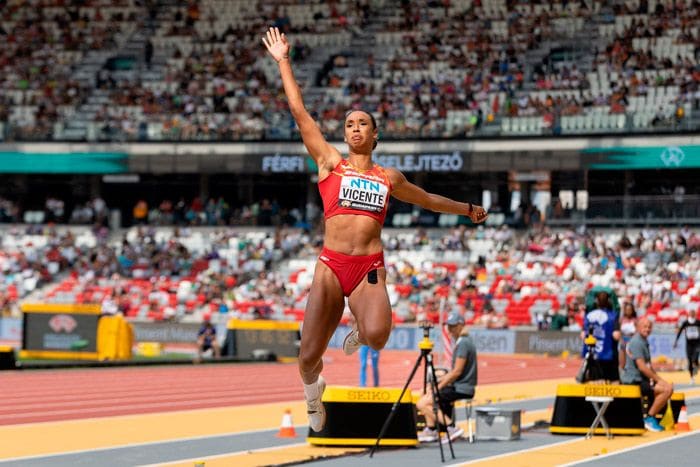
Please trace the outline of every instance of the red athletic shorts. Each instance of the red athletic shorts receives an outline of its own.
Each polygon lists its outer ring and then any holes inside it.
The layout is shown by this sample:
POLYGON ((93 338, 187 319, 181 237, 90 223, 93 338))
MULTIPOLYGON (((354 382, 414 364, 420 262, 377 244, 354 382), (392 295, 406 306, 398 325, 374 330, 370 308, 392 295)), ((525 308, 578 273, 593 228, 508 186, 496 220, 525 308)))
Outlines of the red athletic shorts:
POLYGON ((344 296, 349 296, 366 275, 373 270, 384 267, 384 256, 382 252, 371 255, 348 255, 330 250, 324 247, 318 259, 331 269, 339 280, 344 296))

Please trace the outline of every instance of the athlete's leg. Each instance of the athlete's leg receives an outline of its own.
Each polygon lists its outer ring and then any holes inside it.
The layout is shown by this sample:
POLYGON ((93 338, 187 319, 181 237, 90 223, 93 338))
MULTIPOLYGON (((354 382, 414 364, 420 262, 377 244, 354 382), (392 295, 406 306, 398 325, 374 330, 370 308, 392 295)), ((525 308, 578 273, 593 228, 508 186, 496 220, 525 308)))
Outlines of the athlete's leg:
POLYGON ((299 368, 301 376, 305 384, 311 384, 316 381, 323 367, 322 357, 335 330, 341 318, 344 307, 344 298, 338 280, 332 270, 326 265, 319 261, 316 266, 312 283, 306 307, 301 335, 301 340, 299 358, 299 368))
POLYGON ((686 341, 686 348, 689 349, 688 354, 689 366, 689 370, 691 379, 694 379, 697 373, 698 367, 698 361, 700 354, 700 344, 696 343, 688 344, 688 341, 686 341))
POLYGON ((686 341, 686 354, 688 365, 688 370, 690 374, 691 379, 694 375, 693 372, 693 367, 694 367, 692 359, 693 357, 693 351, 692 347, 688 344, 688 341, 686 341))
POLYGON ((392 321, 391 308, 385 282, 386 278, 386 271, 383 267, 377 270, 377 279, 374 283, 368 282, 367 274, 349 296, 349 307, 355 317, 358 326, 360 342, 369 346, 376 350, 382 349, 388 340, 391 331, 392 321))

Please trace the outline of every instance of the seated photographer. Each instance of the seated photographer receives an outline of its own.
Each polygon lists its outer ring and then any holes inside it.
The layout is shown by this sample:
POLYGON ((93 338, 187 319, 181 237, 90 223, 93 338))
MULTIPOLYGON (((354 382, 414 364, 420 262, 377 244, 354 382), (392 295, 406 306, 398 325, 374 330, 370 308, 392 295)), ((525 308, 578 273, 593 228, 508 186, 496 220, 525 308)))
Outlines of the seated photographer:
POLYGON ((668 401, 673 393, 673 384, 666 381, 657 374, 651 365, 651 357, 649 344, 647 339, 652 330, 652 323, 647 317, 641 317, 637 323, 637 332, 628 343, 626 347, 627 356, 621 380, 622 384, 640 384, 642 394, 648 397, 650 404, 644 423, 647 430, 659 432, 663 430, 655 416, 666 408, 668 401))
MULTIPOLYGON (((464 318, 457 312, 451 312, 446 321, 448 332, 456 342, 454 347, 451 370, 437 379, 440 402, 437 421, 433 410, 433 396, 431 392, 424 394, 415 405, 425 417, 426 427, 419 435, 419 442, 430 442, 437 441, 439 434, 437 428, 437 422, 443 422, 447 425, 447 433, 452 441, 464 434, 463 429, 454 425, 452 417, 454 402, 461 399, 470 399, 474 397, 477 380, 476 346, 466 330, 464 318)), ((447 442, 446 436, 441 442, 447 442)))
POLYGON ((214 357, 218 358, 220 355, 220 347, 216 337, 216 329, 211 322, 211 317, 207 313, 203 317, 203 323, 198 332, 197 343, 198 348, 197 361, 201 361, 204 352, 211 349, 214 357))

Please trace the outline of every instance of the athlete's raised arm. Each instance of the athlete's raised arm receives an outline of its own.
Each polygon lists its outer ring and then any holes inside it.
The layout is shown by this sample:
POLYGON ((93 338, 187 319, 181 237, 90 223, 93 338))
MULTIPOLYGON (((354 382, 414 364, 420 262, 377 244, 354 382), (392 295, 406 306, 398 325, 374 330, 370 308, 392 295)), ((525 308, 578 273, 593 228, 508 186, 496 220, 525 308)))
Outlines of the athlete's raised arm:
POLYGON ((432 211, 437 212, 455 214, 468 216, 473 223, 480 223, 487 220, 488 214, 483 207, 470 203, 459 202, 443 196, 427 192, 422 188, 408 181, 400 171, 392 168, 386 169, 392 184, 392 196, 402 201, 413 204, 432 211))
POLYGON ((341 157, 339 151, 325 140, 318 126, 304 106, 301 90, 295 78, 292 70, 289 56, 290 46, 285 35, 275 27, 271 27, 262 40, 272 58, 277 62, 285 93, 291 113, 299 128, 303 142, 309 153, 319 167, 320 172, 324 166, 328 171, 332 169, 341 157))

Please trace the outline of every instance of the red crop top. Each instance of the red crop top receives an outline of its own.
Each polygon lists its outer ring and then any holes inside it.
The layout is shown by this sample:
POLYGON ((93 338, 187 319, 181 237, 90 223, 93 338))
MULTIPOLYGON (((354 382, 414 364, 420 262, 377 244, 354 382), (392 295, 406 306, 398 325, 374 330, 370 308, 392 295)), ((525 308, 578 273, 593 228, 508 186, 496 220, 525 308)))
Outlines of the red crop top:
POLYGON ((373 218, 382 225, 386 217, 388 204, 388 198, 391 193, 391 183, 385 170, 375 163, 371 169, 364 171, 354 168, 346 159, 342 159, 327 177, 318 182, 319 190, 323 202, 325 219, 341 214, 362 215, 373 218))

